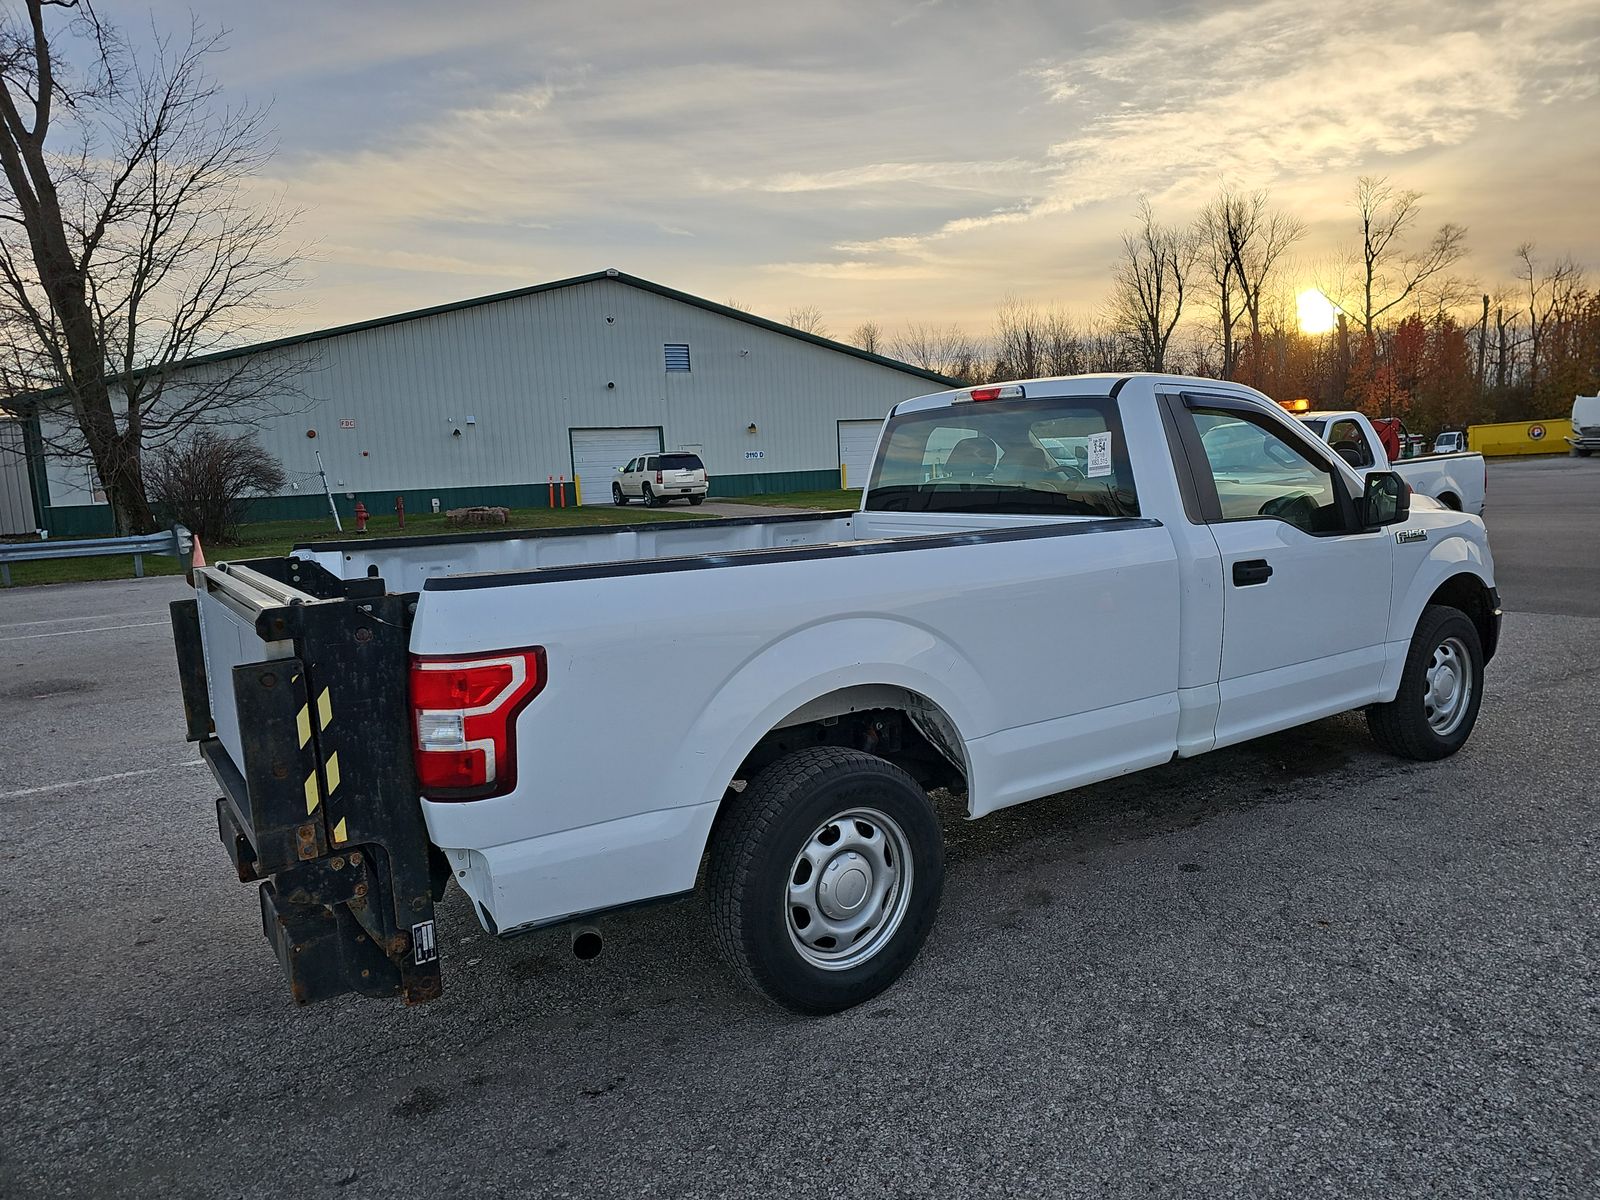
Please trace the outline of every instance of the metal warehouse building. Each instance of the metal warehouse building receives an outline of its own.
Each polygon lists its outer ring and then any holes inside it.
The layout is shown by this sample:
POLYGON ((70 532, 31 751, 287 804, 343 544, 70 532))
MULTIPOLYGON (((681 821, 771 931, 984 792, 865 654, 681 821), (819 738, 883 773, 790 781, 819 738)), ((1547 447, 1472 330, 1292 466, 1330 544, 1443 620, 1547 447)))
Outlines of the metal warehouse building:
MULTIPOLYGON (((883 415, 898 401, 952 385, 943 377, 609 269, 542 285, 291 337, 190 360, 181 372, 235 371, 242 356, 274 356, 273 369, 290 368, 285 400, 257 434, 291 479, 290 490, 252 505, 254 519, 314 516, 327 510, 316 468, 320 451, 332 492, 346 514, 357 497, 374 513, 390 511, 401 494, 410 512, 478 504, 544 506, 550 475, 575 479, 584 504, 609 503, 613 471, 637 454, 662 450, 694 450, 708 466, 714 497, 845 486, 862 486, 883 415)), ((85 465, 33 454, 29 474, 38 524, 60 535, 109 531, 112 520, 85 465)))

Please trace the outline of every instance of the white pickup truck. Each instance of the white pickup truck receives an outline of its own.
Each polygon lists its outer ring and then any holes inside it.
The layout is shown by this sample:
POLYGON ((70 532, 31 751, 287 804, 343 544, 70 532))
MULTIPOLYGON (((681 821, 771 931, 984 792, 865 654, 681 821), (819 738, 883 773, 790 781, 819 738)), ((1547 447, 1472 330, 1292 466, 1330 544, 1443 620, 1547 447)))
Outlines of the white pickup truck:
POLYGON ((1462 451, 1418 456, 1392 462, 1377 431, 1366 416, 1356 411, 1311 411, 1295 415, 1358 471, 1396 471, 1415 493, 1433 498, 1449 509, 1482 516, 1486 496, 1486 467, 1481 453, 1462 451))
POLYGON ((172 606, 188 728, 219 783, 218 828, 241 879, 259 880, 263 925, 300 1003, 346 992, 430 1000, 442 987, 433 907, 453 881, 487 931, 505 936, 702 888, 716 941, 749 984, 801 1013, 839 1011, 887 988, 916 956, 936 916, 944 875, 941 825, 925 789, 957 789, 971 817, 1360 707, 1381 747, 1414 760, 1456 752, 1475 726, 1501 612, 1483 522, 1436 506, 1414 509, 1398 475, 1356 471, 1264 396, 1238 385, 1158 374, 1039 380, 946 392, 900 403, 888 416, 859 511, 615 527, 315 543, 278 557, 197 568, 195 597, 172 606))

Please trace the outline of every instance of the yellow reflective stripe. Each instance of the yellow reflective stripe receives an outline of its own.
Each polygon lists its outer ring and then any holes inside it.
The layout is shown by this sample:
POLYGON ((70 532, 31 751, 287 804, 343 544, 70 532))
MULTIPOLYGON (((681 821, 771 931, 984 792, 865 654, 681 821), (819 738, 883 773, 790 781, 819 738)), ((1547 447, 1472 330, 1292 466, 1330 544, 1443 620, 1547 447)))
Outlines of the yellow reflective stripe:
POLYGON ((330 693, 328 688, 324 688, 317 699, 319 727, 325 730, 331 722, 332 715, 330 693))
POLYGON ((327 787, 330 796, 336 791, 340 782, 340 774, 338 760, 338 753, 334 752, 327 761, 325 768, 327 787))
POLYGON ((306 811, 308 815, 314 812, 318 806, 320 799, 315 770, 313 770, 306 778, 304 786, 304 792, 306 803, 306 811))
POLYGON ((308 704, 301 706, 297 714, 297 724, 298 740, 300 748, 305 748, 311 737, 310 709, 308 704))
POLYGON ((347 838, 347 824, 345 818, 341 818, 337 823, 333 832, 333 839, 335 843, 343 843, 347 838))

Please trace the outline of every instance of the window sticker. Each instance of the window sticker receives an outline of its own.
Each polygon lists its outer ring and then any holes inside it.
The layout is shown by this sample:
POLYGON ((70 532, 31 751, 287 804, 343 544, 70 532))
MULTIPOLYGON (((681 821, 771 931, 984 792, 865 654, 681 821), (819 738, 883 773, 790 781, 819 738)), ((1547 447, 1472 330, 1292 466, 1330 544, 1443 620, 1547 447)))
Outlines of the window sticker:
POLYGON ((1111 452, 1112 442, 1112 433, 1108 431, 1089 435, 1087 439, 1087 476, 1092 477, 1101 477, 1111 474, 1112 468, 1111 452))

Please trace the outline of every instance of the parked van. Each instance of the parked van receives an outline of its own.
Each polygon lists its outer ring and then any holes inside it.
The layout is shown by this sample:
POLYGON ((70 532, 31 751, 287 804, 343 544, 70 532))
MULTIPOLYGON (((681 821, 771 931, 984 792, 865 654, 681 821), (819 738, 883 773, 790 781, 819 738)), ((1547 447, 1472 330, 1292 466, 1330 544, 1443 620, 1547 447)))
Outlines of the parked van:
POLYGON ((1575 398, 1571 415, 1572 433, 1567 439, 1575 456, 1588 457, 1595 449, 1600 448, 1600 395, 1590 396, 1579 396, 1575 398))

